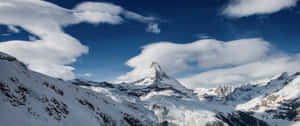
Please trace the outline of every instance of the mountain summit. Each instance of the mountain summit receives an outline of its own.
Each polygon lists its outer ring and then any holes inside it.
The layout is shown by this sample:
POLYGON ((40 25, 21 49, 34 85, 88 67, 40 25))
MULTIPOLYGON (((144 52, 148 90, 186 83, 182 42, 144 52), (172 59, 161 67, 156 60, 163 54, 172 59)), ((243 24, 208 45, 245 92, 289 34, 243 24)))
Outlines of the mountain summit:
POLYGON ((142 78, 132 83, 135 83, 133 84, 144 85, 149 85, 154 83, 158 83, 158 82, 167 80, 171 79, 163 70, 159 64, 155 62, 151 62, 153 63, 149 66, 149 68, 144 71, 147 71, 147 74, 142 78))
POLYGON ((154 88, 152 87, 161 88, 171 88, 181 92, 183 92, 186 94, 190 94, 191 96, 191 90, 190 90, 183 86, 180 82, 173 78, 167 75, 165 71, 164 72, 162 68, 158 63, 154 62, 153 61, 148 70, 149 73, 145 76, 145 77, 131 83, 132 84, 134 85, 134 88, 154 88))
POLYGON ((170 77, 164 72, 159 64, 155 62, 152 62, 150 69, 150 75, 148 76, 153 78, 153 80, 158 81, 164 80, 165 79, 169 79, 170 77))

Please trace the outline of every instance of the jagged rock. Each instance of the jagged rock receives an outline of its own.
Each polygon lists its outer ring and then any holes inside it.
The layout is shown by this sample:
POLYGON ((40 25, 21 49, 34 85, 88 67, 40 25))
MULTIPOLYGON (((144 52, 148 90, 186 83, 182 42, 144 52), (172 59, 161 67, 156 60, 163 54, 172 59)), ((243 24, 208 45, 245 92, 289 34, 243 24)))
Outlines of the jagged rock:
POLYGON ((225 122, 230 126, 270 126, 267 123, 250 115, 247 113, 239 111, 238 111, 231 113, 226 116, 221 113, 220 112, 217 116, 217 118, 225 122))
POLYGON ((3 60, 11 61, 15 61, 18 60, 14 57, 4 53, 0 52, 0 59, 3 60))

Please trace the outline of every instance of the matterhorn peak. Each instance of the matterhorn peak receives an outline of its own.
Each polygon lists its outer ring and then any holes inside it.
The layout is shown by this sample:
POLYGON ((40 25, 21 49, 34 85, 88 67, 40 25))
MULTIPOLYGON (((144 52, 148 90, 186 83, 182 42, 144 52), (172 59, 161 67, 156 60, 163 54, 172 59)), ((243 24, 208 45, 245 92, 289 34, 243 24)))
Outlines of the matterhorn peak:
POLYGON ((173 78, 169 76, 165 73, 160 65, 156 62, 152 62, 149 68, 148 72, 145 77, 137 81, 133 82, 135 86, 136 85, 143 86, 149 87, 148 86, 152 87, 161 88, 170 88, 174 89, 179 92, 183 92, 190 95, 190 90, 189 90, 183 86, 180 82, 173 78))
POLYGON ((164 79, 169 79, 169 77, 162 69, 160 65, 156 62, 152 62, 151 66, 150 67, 150 73, 149 78, 150 76, 153 80, 157 81, 160 81, 164 79))
POLYGON ((162 69, 160 65, 156 62, 152 62, 151 66, 149 66, 157 71, 162 71, 162 69))

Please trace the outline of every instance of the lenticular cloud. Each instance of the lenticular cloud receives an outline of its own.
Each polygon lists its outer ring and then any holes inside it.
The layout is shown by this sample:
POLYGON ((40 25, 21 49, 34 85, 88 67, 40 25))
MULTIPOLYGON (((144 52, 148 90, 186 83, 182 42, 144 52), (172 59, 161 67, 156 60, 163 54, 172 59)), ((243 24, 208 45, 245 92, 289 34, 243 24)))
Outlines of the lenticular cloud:
POLYGON ((186 44, 178 44, 170 42, 160 42, 144 46, 142 52, 138 55, 130 59, 126 64, 134 69, 126 74, 118 78, 119 80, 132 81, 137 79, 143 77, 145 73, 145 69, 154 61, 159 63, 164 69, 167 73, 172 74, 183 72, 190 69, 195 68, 192 63, 196 64, 196 68, 207 69, 216 67, 220 67, 228 65, 237 65, 257 60, 266 56, 269 50, 269 43, 259 38, 254 38, 252 39, 244 39, 226 42, 216 40, 212 39, 202 40, 186 44))

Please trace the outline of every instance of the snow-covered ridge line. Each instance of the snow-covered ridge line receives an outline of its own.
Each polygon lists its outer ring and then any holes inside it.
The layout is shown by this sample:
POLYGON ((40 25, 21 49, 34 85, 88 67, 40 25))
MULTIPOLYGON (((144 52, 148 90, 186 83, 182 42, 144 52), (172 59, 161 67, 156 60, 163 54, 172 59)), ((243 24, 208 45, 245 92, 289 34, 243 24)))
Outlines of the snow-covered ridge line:
POLYGON ((44 125, 67 126, 80 126, 84 125, 95 126, 163 126, 225 126, 243 126, 247 125, 256 126, 272 126, 279 125, 290 126, 300 121, 300 73, 289 75, 285 73, 267 80, 260 82, 232 87, 224 86, 212 89, 191 90, 186 88, 179 82, 175 79, 169 76, 160 68, 159 64, 155 63, 149 67, 149 75, 137 81, 131 83, 113 84, 106 82, 96 82, 78 79, 66 82, 60 79, 53 78, 28 70, 25 65, 13 57, 0 52, 0 125, 10 126, 13 125, 20 125, 37 126, 44 125))
MULTIPOLYGON (((168 105, 172 104, 179 107, 182 106, 180 102, 176 103, 170 99, 169 100, 170 96, 178 98, 186 103, 183 99, 189 99, 189 101, 193 101, 190 106, 195 106, 188 108, 187 106, 186 113, 190 109, 203 109, 207 111, 215 113, 211 115, 211 118, 216 117, 220 121, 215 120, 207 123, 215 122, 212 124, 217 125, 219 123, 231 125, 241 125, 245 122, 251 120, 255 122, 260 125, 269 125, 268 122, 272 125, 280 124, 282 123, 286 125, 292 125, 293 121, 297 121, 296 116, 290 116, 288 120, 286 117, 282 116, 285 120, 281 120, 275 116, 271 116, 266 118, 256 114, 257 111, 255 111, 251 108, 245 109, 239 109, 239 106, 245 105, 250 101, 257 98, 262 99, 274 93, 288 85, 288 83, 298 77, 299 73, 297 73, 290 75, 286 73, 282 73, 271 78, 263 81, 252 82, 250 83, 237 86, 221 86, 217 88, 209 89, 202 89, 194 91, 190 90, 188 91, 192 93, 187 97, 175 91, 170 88, 161 88, 165 85, 173 87, 177 85, 182 85, 176 81, 166 81, 172 79, 172 78, 166 75, 160 68, 158 64, 155 64, 157 69, 149 68, 153 69, 155 74, 151 74, 143 78, 138 81, 128 84, 124 84, 120 87, 125 86, 125 92, 129 95, 135 94, 135 96, 140 97, 141 102, 149 102, 146 104, 155 104, 152 106, 156 106, 156 100, 161 102, 161 97, 168 96, 168 98, 164 98, 165 102, 164 104, 160 104, 158 108, 163 108, 163 110, 158 110, 162 112, 155 112, 162 120, 167 120, 170 122, 167 118, 172 115, 165 115, 161 113, 170 112, 168 105), (158 74, 154 71, 158 71, 165 74, 158 74), (196 95, 200 98, 194 99, 196 95), (169 84, 164 82, 171 82, 169 84), (158 86, 152 86, 153 84, 158 86), (138 90, 131 90, 136 89, 138 90)), ((188 123, 180 123, 178 124, 185 125, 196 125, 200 123, 196 122, 190 122, 188 123)), ((184 86, 178 90, 185 90, 184 86)), ((294 107, 298 105, 293 102, 294 107)), ((188 120, 184 120, 183 122, 188 122, 188 120)), ((97 86, 103 87, 101 84, 97 86)), ((288 104, 292 102, 284 102, 288 104)), ((297 109, 293 109, 290 111, 294 111, 297 109)), ((158 111, 157 109, 152 111, 158 111)), ((184 118, 182 117, 176 117, 179 118, 184 118)), ((202 113, 205 111, 201 111, 202 113)), ((179 123, 177 122, 175 124, 179 123)))

